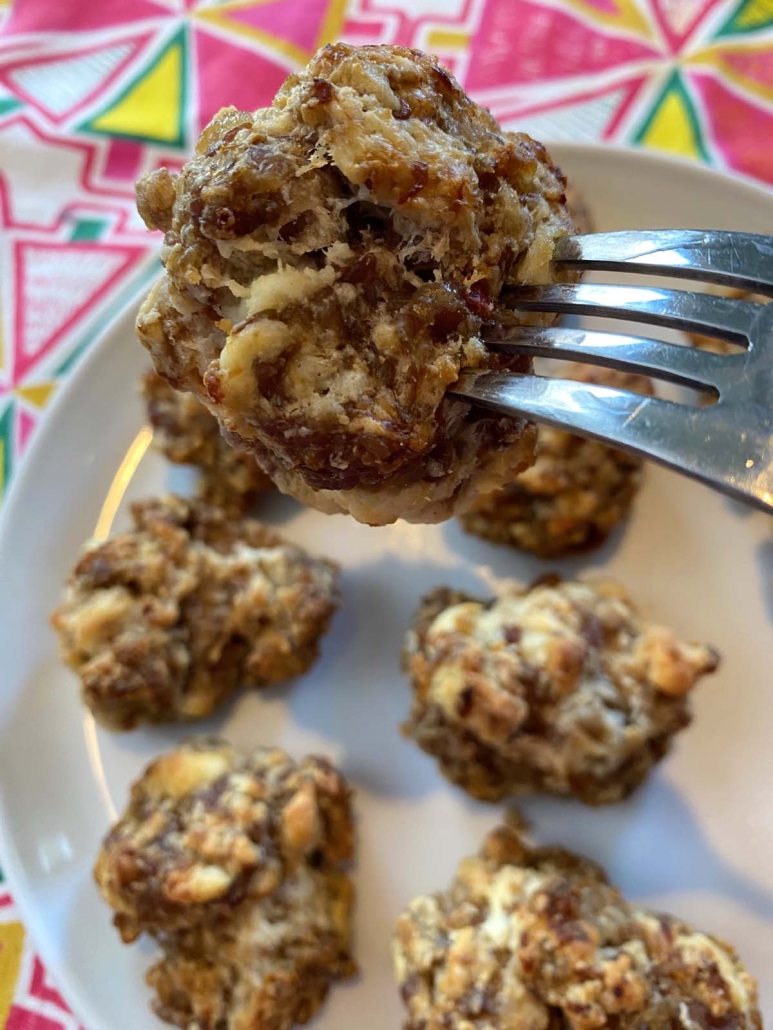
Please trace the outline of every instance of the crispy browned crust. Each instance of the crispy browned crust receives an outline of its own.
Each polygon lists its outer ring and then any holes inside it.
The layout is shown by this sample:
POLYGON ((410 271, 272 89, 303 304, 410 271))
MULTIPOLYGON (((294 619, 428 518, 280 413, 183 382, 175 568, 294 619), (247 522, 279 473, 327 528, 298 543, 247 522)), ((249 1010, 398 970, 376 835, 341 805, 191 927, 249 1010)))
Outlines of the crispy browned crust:
POLYGON ((260 495, 272 488, 271 480, 259 467, 253 455, 230 446, 221 433, 219 423, 194 395, 174 390, 167 382, 150 370, 141 379, 141 389, 153 435, 153 443, 170 462, 197 465, 201 472, 197 493, 206 502, 240 514, 252 507, 260 495))
POLYGON ((356 969, 349 950, 353 890, 345 869, 353 856, 353 831, 349 789, 340 773, 325 759, 309 757, 296 764, 281 750, 263 748, 245 756, 220 739, 198 739, 187 742, 153 763, 133 786, 128 808, 105 839, 94 869, 100 892, 115 913, 114 922, 126 944, 145 932, 156 938, 163 955, 147 976, 156 997, 154 1008, 160 1017, 187 1030, 283 1030, 308 1020, 321 1005, 331 984, 352 975, 356 969))
POLYGON ((524 591, 512 590, 488 602, 440 587, 425 597, 406 640, 404 663, 413 685, 413 704, 404 731, 426 752, 436 757, 445 776, 477 798, 490 800, 539 791, 572 796, 593 805, 618 801, 632 792, 669 749, 673 736, 690 723, 689 694, 701 676, 716 669, 718 657, 710 647, 680 641, 671 630, 642 621, 620 586, 610 583, 589 584, 546 580, 524 591))
MULTIPOLYGON (((628 517, 642 481, 643 463, 640 459, 597 442, 546 426, 538 428, 537 457, 534 464, 503 489, 478 498, 472 508, 462 516, 462 524, 467 531, 497 543, 505 544, 549 558, 572 552, 591 550, 601 545, 615 528, 628 517)), ((655 391, 648 378, 591 366, 568 363, 561 376, 578 381, 616 387, 650 395, 655 391)))
POLYGON ((693 929, 675 917, 652 912, 625 900, 595 864, 560 848, 531 848, 513 829, 503 827, 489 836, 479 857, 464 859, 448 891, 415 899, 398 920, 394 942, 395 970, 406 1010, 405 1030, 684 1030, 721 1027, 725 1030, 762 1030, 756 984, 729 944, 693 929))
POLYGON ((326 511, 349 511, 362 521, 383 525, 399 517, 436 522, 469 505, 477 492, 501 484, 529 464, 534 441, 521 420, 471 411, 468 405, 445 395, 461 369, 528 368, 528 360, 488 351, 475 336, 483 319, 517 319, 500 305, 501 290, 509 284, 550 281, 553 240, 572 228, 565 204, 565 181, 542 146, 525 135, 504 132, 430 56, 400 47, 353 47, 342 43, 323 48, 304 70, 288 78, 270 108, 250 114, 225 108, 203 133, 195 156, 176 177, 162 169, 137 184, 139 210, 148 225, 166 231, 163 255, 166 273, 139 313, 138 332, 159 373, 174 386, 199 395, 232 436, 254 452, 279 487, 326 511))
POLYGON ((84 701, 100 722, 113 729, 128 729, 142 722, 202 718, 239 685, 258 687, 302 673, 316 660, 319 642, 338 604, 337 567, 327 560, 314 558, 255 520, 234 518, 202 501, 170 496, 133 505, 133 529, 87 546, 72 573, 62 603, 52 616, 64 660, 80 677, 84 701))

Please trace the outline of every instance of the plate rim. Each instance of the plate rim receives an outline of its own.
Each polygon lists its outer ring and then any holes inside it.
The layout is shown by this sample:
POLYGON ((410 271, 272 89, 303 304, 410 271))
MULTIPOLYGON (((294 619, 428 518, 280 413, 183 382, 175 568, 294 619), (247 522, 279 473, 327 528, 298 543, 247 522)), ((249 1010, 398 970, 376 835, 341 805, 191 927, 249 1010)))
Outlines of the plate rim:
MULTIPOLYGON (((82 1030, 108 1030, 94 1012, 80 985, 69 976, 54 947, 49 945, 42 915, 26 883, 26 872, 10 831, 5 802, 7 788, 0 784, 0 864, 14 905, 35 952, 42 961, 46 972, 82 1030)), ((89 348, 75 363, 67 379, 44 413, 29 447, 23 457, 20 471, 13 479, 0 512, 0 584, 2 584, 5 557, 11 546, 11 528, 21 511, 28 480, 34 483, 33 469, 46 446, 49 430, 76 390, 82 378, 99 359, 110 338, 125 328, 132 331, 140 298, 134 292, 99 333, 89 348)), ((21 688, 0 676, 0 698, 10 689, 12 695, 21 688)), ((0 586, 0 604, 3 598, 0 586)))
MULTIPOLYGON (((22 501, 35 479, 35 469, 40 456, 48 445, 49 430, 65 409, 92 365, 98 362, 109 340, 120 331, 133 332, 133 325, 142 296, 135 291, 106 324, 88 349, 75 363, 67 378, 44 413, 0 509, 0 584, 4 564, 11 545, 11 532, 22 511, 22 501)), ((10 832, 6 817, 5 790, 0 787, 0 861, 13 902, 34 949, 76 1020, 84 1030, 109 1030, 94 1012, 78 981, 70 977, 44 929, 40 907, 28 890, 25 870, 10 832)), ((573 160, 606 158, 664 169, 687 173, 742 191, 773 208, 773 188, 746 175, 702 164, 677 155, 637 147, 584 142, 552 141, 546 138, 545 145, 561 164, 571 165, 573 160)), ((0 676, 0 697, 13 695, 21 687, 0 676)))

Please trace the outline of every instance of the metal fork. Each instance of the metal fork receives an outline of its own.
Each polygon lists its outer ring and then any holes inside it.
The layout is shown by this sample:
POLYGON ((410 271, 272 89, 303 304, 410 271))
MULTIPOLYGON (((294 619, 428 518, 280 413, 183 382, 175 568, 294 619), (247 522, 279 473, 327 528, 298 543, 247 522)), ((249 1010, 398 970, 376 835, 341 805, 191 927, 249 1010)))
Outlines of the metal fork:
MULTIPOLYGON (((506 414, 522 416, 604 442, 662 464, 773 514, 773 304, 645 285, 580 284, 521 287, 508 292, 505 303, 514 310, 602 316, 703 334, 742 345, 742 351, 722 355, 637 336, 562 327, 549 328, 486 326, 482 337, 489 347, 511 353, 583 362, 642 374, 691 387, 716 397, 716 403, 702 407, 631 393, 624 390, 529 374, 498 372, 464 374, 449 392, 472 403, 506 414)), ((773 237, 735 232, 670 230, 617 232, 567 237, 558 241, 553 262, 583 270, 621 271, 691 279, 744 289, 773 298, 773 237)))

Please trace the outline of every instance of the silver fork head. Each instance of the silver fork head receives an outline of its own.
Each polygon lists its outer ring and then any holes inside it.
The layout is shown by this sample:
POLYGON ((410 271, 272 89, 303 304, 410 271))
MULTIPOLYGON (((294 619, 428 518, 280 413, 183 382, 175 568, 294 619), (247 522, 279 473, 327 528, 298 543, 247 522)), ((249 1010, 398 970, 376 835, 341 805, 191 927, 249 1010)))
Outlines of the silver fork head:
POLYGON ((705 230, 662 230, 646 231, 634 230, 565 237, 557 241, 553 256, 556 262, 588 270, 635 271, 672 277, 693 279, 745 289, 750 292, 773 296, 773 237, 758 234, 705 230))
MULTIPOLYGON (((491 347, 514 353, 577 360, 681 383, 714 395, 715 405, 696 407, 607 387, 533 375, 495 372, 463 375, 450 393, 479 405, 542 422, 599 440, 658 462, 773 513, 773 306, 706 294, 648 286, 581 284, 526 287, 509 291, 506 303, 515 310, 589 314, 698 332, 739 344, 745 349, 723 356, 637 336, 562 328, 545 329, 494 325, 485 328, 483 338, 491 347)), ((670 231, 613 233, 567 238, 557 245, 556 261, 578 267, 653 273, 745 287, 773 297, 773 238, 748 234, 670 231)))

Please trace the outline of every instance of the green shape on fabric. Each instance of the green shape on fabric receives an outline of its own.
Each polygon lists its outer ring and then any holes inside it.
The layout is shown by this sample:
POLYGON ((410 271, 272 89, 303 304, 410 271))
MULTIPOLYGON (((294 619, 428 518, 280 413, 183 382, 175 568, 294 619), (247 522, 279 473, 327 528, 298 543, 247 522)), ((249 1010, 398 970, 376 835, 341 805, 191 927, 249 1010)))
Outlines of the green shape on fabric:
POLYGON ((13 467, 13 427, 14 403, 9 399, 3 413, 0 417, 0 499, 1 501, 8 488, 13 467))
POLYGON ((16 98, 10 95, 0 97, 0 116, 7 114, 23 106, 22 102, 16 98))
POLYGON ((187 145, 186 123, 188 106, 190 65, 186 27, 182 26, 144 68, 126 85, 122 91, 78 127, 83 131, 103 136, 124 138, 143 143, 184 149, 187 145))
POLYGON ((757 32, 773 26, 773 0, 741 0, 729 17, 721 26, 715 35, 715 39, 726 36, 757 32))
POLYGON ((107 227, 107 223, 105 220, 93 219, 80 219, 75 222, 72 233, 69 238, 71 242, 90 242, 99 240, 107 227))

